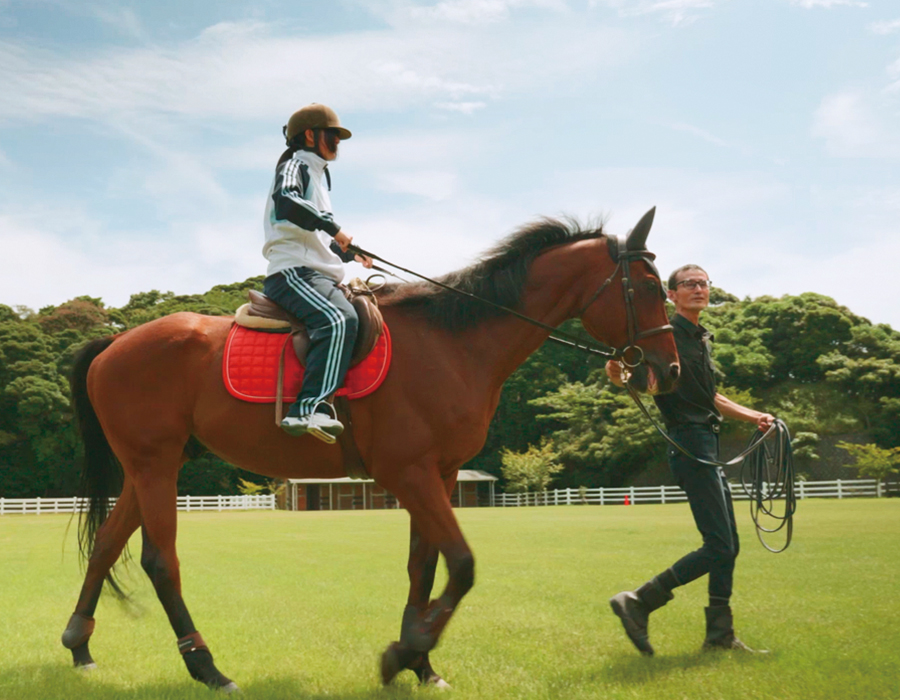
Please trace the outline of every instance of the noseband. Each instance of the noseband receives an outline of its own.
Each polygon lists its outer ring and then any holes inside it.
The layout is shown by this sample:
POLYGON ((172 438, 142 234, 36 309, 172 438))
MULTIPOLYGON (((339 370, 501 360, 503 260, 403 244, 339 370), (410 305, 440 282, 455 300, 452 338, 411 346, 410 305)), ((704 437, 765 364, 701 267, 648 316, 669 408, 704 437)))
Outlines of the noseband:
POLYGON ((644 362, 644 350, 635 343, 642 339, 665 332, 673 332, 673 325, 666 324, 644 330, 638 330, 634 287, 630 270, 631 261, 644 260, 659 281, 659 293, 665 301, 660 275, 654 261, 656 256, 646 249, 636 250, 629 250, 626 243, 615 237, 609 236, 607 240, 607 251, 616 265, 610 276, 604 281, 578 314, 580 318, 611 283, 621 268, 627 322, 628 344, 621 348, 613 348, 617 359, 627 367, 632 369, 644 362), (628 353, 635 353, 631 358, 628 353))

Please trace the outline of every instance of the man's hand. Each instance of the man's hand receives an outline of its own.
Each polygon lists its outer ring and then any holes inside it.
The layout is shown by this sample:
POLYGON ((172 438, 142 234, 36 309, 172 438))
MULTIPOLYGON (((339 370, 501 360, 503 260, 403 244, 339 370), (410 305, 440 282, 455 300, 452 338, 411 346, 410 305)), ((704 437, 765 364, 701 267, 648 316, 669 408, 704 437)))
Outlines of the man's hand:
POLYGON ((605 367, 606 373, 611 382, 617 386, 624 388, 626 379, 623 375, 623 368, 621 363, 615 360, 611 360, 607 362, 605 367))
POLYGON ((369 269, 373 268, 373 261, 370 257, 358 254, 355 256, 355 260, 363 265, 364 268, 369 269))
POLYGON ((352 238, 343 232, 341 229, 336 235, 335 233, 334 239, 340 247, 343 252, 347 252, 348 248, 352 242, 352 238))
POLYGON ((759 430, 763 432, 767 431, 774 423, 775 419, 773 415, 766 413, 759 413, 757 420, 757 425, 759 430))

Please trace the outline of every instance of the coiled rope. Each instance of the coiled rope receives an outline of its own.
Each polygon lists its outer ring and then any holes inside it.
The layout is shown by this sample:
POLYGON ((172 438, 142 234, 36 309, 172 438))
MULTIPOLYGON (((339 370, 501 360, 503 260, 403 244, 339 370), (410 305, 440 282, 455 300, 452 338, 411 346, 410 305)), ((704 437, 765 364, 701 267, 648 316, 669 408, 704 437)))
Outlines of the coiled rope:
POLYGON ((770 552, 777 553, 785 551, 792 541, 793 516, 796 511, 795 475, 790 434, 786 424, 777 418, 774 425, 775 431, 771 440, 764 440, 769 435, 756 431, 749 441, 748 448, 763 444, 745 457, 741 469, 741 485, 750 500, 750 511, 760 543, 770 552), (779 549, 768 544, 764 535, 775 533, 785 529, 785 542, 779 549), (774 521, 774 526, 768 528, 761 521, 762 517, 774 521))

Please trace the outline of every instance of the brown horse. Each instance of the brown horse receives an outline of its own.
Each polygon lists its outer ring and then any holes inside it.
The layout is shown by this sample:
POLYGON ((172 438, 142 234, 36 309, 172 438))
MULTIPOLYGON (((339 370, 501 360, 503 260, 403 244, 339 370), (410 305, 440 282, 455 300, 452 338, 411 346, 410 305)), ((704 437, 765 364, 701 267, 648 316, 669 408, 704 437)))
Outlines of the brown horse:
MULTIPOLYGON (((72 389, 85 446, 83 486, 92 503, 79 535, 89 562, 81 593, 62 640, 79 667, 94 665, 87 647, 104 578, 118 590, 111 572, 130 535, 140 526, 143 537, 142 563, 170 620, 190 675, 216 689, 233 690, 237 686, 219 672, 182 599, 176 544, 176 504, 178 471, 199 445, 241 468, 277 479, 300 477, 334 478, 344 475, 340 448, 309 437, 291 437, 274 426, 272 406, 236 401, 222 385, 223 346, 232 320, 179 312, 109 338, 93 341, 82 350, 73 369, 72 389), (108 497, 122 493, 109 514, 108 497)), ((355 440, 373 480, 395 495, 410 515, 409 593, 399 641, 389 645, 380 662, 384 684, 405 668, 415 671, 422 683, 445 684, 430 666, 429 656, 453 612, 474 581, 474 558, 456 522, 449 498, 461 466, 481 450, 505 380, 549 335, 547 330, 492 307, 424 283, 398 285, 381 292, 379 302, 393 339, 393 362, 385 382, 376 393, 351 403, 355 440), (447 560, 448 584, 438 599, 430 600, 439 553, 447 560)), ((620 242, 600 230, 581 230, 574 224, 545 219, 515 233, 470 268, 443 277, 443 281, 554 327, 577 316, 590 336, 615 348, 630 348, 635 366, 630 382, 640 390, 670 391, 678 375, 677 354, 666 315, 659 277, 644 246, 652 215, 620 242)))

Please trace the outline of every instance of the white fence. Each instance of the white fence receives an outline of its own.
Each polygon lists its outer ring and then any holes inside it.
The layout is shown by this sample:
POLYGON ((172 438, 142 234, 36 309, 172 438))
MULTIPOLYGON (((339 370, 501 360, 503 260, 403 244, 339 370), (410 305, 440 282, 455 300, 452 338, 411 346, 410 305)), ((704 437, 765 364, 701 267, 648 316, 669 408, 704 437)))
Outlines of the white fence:
MULTIPOLYGON (((275 495, 220 495, 218 496, 181 496, 177 498, 177 506, 179 511, 211 511, 275 509, 275 495)), ((23 499, 12 499, 0 498, 0 515, 13 514, 43 514, 85 512, 89 505, 89 500, 72 497, 55 499, 45 498, 23 499)), ((114 505, 116 499, 110 499, 110 508, 114 505)))
MULTIPOLYGON (((501 507, 548 505, 568 505, 583 504, 614 505, 648 503, 669 503, 687 501, 686 493, 676 486, 575 489, 562 489, 533 493, 501 493, 496 495, 494 505, 501 507)), ((876 479, 859 479, 809 482, 796 481, 795 492, 798 499, 817 498, 881 497, 884 493, 883 484, 876 479)), ((733 500, 748 500, 740 484, 731 483, 733 500)))

